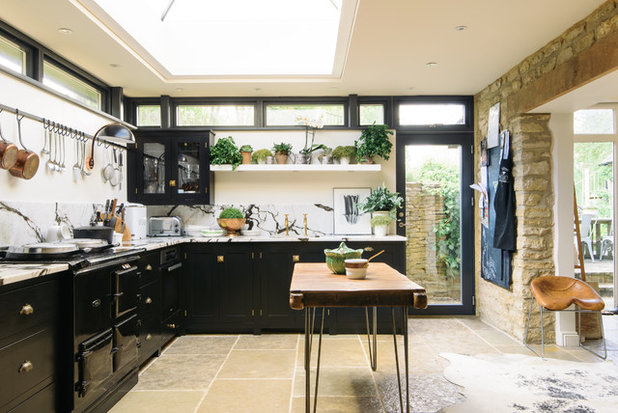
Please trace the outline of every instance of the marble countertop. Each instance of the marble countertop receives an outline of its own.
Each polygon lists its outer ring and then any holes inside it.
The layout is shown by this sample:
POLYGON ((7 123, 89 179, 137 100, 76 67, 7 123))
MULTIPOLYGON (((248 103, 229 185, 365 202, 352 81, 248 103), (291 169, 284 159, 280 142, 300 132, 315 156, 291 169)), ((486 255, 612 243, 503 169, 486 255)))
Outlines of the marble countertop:
MULTIPOLYGON (((215 237, 211 238, 186 236, 180 237, 154 237, 123 243, 122 248, 133 247, 150 251, 170 246, 186 243, 252 242, 356 242, 406 242, 406 237, 395 235, 380 237, 366 235, 356 236, 334 235, 315 237, 301 237, 297 235, 289 236, 272 236, 268 235, 258 236, 241 236, 235 237, 215 237)), ((64 271, 70 267, 67 263, 43 264, 34 262, 29 264, 0 263, 0 286, 64 271)))

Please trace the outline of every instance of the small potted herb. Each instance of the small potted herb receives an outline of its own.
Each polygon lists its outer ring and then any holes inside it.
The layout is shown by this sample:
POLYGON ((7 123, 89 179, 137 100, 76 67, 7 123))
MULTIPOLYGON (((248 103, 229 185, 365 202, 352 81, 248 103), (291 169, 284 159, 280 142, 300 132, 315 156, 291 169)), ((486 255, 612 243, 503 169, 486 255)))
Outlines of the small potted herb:
POLYGON ((276 144, 273 146, 273 150, 275 153, 275 157, 277 164, 286 164, 289 154, 292 149, 292 145, 287 143, 283 143, 276 144))
POLYGON ((380 215, 385 215, 390 216, 391 219, 395 219, 395 210, 401 206, 403 199, 398 192, 391 193, 384 184, 383 185, 374 189, 364 202, 359 204, 359 210, 365 213, 372 213, 373 216, 380 215))
POLYGON ((322 152, 319 158, 321 164, 331 164, 332 162, 332 155, 333 149, 329 147, 325 146, 322 148, 322 152))
POLYGON ((392 221, 392 218, 387 215, 375 215, 371 220, 371 225, 374 229, 374 235, 380 237, 387 236, 388 226, 392 221))
POLYGON ((374 162, 373 157, 378 155, 388 161, 392 147, 392 141, 391 143, 388 136, 393 134, 393 132, 387 129, 387 125, 376 125, 375 123, 363 131, 359 139, 355 143, 355 147, 358 149, 356 155, 361 163, 368 163, 370 164, 374 162))
POLYGON ((218 165, 231 164, 233 171, 241 163, 242 157, 232 137, 228 136, 219 139, 210 149, 210 163, 214 165, 218 165))
POLYGON ((243 226, 245 224, 246 220, 243 214, 239 209, 230 207, 223 210, 217 219, 218 225, 227 232, 226 236, 237 236, 240 230, 243 226))
POLYGON ((255 163, 259 164, 263 164, 267 163, 266 159, 273 156, 272 152, 268 149, 262 149, 255 151, 252 156, 252 161, 255 163))
POLYGON ((251 162, 252 155, 253 149, 250 145, 244 145, 240 148, 240 152, 242 157, 242 164, 250 164, 251 162))
POLYGON ((356 153, 356 146, 337 146, 332 153, 332 157, 336 160, 338 160, 340 164, 345 165, 352 163, 355 157, 356 153))

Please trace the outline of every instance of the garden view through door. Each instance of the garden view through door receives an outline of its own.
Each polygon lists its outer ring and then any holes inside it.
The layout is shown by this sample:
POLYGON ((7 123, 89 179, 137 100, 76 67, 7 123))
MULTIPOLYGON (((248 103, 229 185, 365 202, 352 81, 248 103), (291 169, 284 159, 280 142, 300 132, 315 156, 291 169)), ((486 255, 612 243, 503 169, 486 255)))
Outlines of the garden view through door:
POLYGON ((457 306, 462 304, 462 266, 461 195, 462 145, 433 145, 416 144, 405 146, 405 225, 405 235, 407 239, 406 256, 406 272, 410 279, 426 288, 429 305, 453 305, 457 306))

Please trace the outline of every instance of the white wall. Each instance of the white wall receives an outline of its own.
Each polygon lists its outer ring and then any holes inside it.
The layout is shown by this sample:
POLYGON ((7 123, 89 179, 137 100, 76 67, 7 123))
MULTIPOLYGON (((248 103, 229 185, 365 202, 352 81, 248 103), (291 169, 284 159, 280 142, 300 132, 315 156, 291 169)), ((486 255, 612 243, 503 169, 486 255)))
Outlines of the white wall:
MULTIPOLYGON (((38 173, 30 180, 25 180, 14 177, 4 170, 0 170, 0 201, 43 201, 66 202, 101 202, 108 198, 118 198, 123 203, 126 199, 126 156, 123 174, 124 179, 121 187, 112 188, 109 183, 104 183, 100 170, 104 165, 105 151, 103 147, 95 147, 95 168, 90 176, 84 178, 74 176, 72 170, 75 160, 75 145, 73 140, 67 138, 66 169, 65 173, 51 172, 44 166, 48 159, 42 157, 38 173)), ((49 119, 92 135, 103 125, 112 122, 110 119, 84 109, 54 95, 4 73, 0 73, 0 103, 49 119)), ((22 135, 24 143, 28 148, 39 154, 43 146, 43 128, 41 123, 23 118, 22 123, 22 135)), ((17 124, 15 115, 2 111, 0 118, 3 136, 17 144, 17 124)))
MULTIPOLYGON (((215 204, 279 204, 292 205, 317 203, 332 206, 333 198, 333 188, 348 187, 368 187, 375 188, 384 182, 390 190, 395 191, 395 138, 392 134, 393 148, 389 160, 376 159, 382 166, 381 172, 215 172, 215 204)), ((216 139, 232 135, 238 147, 248 143, 256 150, 266 148, 271 150, 274 143, 286 142, 292 144, 295 154, 304 147, 305 132, 297 130, 285 131, 249 131, 217 132, 216 139)), ((326 145, 333 148, 340 145, 352 145, 361 134, 361 130, 349 131, 317 130, 314 143, 326 145)))

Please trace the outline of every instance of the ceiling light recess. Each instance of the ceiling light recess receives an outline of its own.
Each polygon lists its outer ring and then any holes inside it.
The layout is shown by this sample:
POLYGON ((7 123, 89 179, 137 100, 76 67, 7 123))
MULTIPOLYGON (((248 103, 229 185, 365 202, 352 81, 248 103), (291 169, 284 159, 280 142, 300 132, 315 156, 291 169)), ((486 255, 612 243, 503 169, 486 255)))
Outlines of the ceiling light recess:
POLYGON ((68 28, 66 28, 62 27, 57 29, 59 33, 67 35, 69 35, 73 33, 72 29, 68 28))
POLYGON ((438 64, 438 63, 434 61, 429 61, 431 62, 427 62, 426 65, 426 66, 431 67, 437 66, 438 64))

